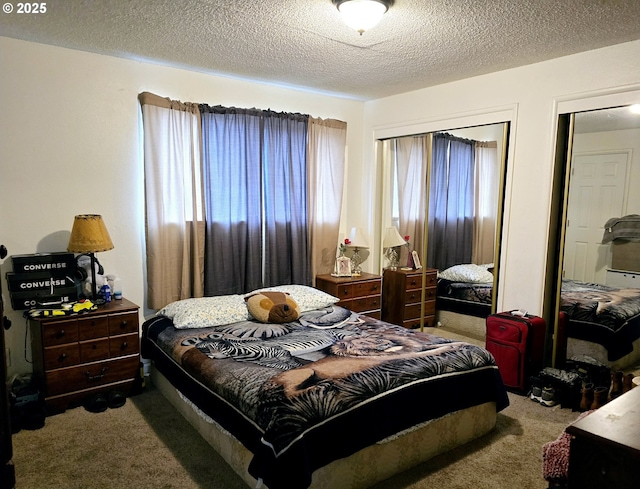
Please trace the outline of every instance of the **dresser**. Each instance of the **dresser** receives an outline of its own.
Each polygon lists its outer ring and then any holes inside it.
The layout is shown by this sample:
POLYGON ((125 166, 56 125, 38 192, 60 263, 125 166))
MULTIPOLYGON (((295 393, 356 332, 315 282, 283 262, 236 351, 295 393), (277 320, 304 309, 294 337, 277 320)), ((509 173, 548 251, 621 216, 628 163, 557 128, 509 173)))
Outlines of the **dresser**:
MULTIPOLYGON (((386 269, 383 274, 382 311, 382 319, 387 322, 403 326, 407 328, 416 328, 420 326, 423 274, 423 270, 386 269)), ((433 327, 435 319, 435 308, 437 277, 437 269, 425 269, 424 327, 433 327)))
POLYGON ((638 468, 640 464, 640 387, 635 387, 587 416, 571 424, 565 431, 571 436, 568 484, 569 489, 630 489, 640 487, 638 468))
POLYGON ((640 272, 628 271, 623 270, 607 269, 606 274, 606 284, 618 287, 625 288, 640 288, 640 272))
POLYGON ((381 315, 381 276, 367 273, 363 273, 359 276, 345 277, 335 277, 329 274, 316 276, 316 288, 321 290, 340 299, 337 305, 359 313, 380 319, 381 315))
POLYGON ((30 318, 34 373, 44 392, 48 414, 52 414, 80 404, 90 395, 117 390, 129 395, 139 384, 140 373, 139 338, 139 307, 126 299, 109 302, 93 311, 76 315, 48 318, 30 318))

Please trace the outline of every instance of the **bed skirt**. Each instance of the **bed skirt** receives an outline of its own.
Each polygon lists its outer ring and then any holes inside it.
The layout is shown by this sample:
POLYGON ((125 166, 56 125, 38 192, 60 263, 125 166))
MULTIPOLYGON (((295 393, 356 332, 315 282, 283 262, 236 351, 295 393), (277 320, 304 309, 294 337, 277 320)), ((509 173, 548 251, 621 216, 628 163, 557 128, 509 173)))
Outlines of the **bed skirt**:
POLYGON ((633 342, 633 351, 615 360, 608 360, 608 351, 605 347, 598 343, 591 342, 586 340, 569 337, 567 339, 567 349, 566 358, 578 360, 585 356, 593 359, 600 364, 608 367, 614 370, 622 370, 640 363, 640 337, 633 342))
MULTIPOLYGON (((488 402, 448 414, 367 447, 346 458, 336 460, 313 472, 311 489, 357 489, 366 488, 438 455, 477 438, 489 432, 495 427, 497 416, 495 402, 488 402)), ((248 473, 248 467, 253 455, 231 434, 201 412, 189 401, 158 371, 151 366, 151 381, 165 397, 250 487, 255 488, 259 482, 248 473)), ((411 408, 418 409, 419 404, 411 408)))

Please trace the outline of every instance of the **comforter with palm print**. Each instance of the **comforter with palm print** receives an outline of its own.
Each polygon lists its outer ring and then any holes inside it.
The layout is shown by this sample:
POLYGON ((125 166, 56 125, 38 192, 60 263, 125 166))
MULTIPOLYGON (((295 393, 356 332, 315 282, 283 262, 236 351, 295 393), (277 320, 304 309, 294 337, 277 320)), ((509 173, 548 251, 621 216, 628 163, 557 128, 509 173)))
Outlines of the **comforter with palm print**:
POLYGON ((205 412, 238 438, 255 455, 248 471, 257 479, 262 479, 270 489, 308 487, 314 469, 392 435, 450 412, 491 401, 501 410, 508 405, 508 398, 493 358, 485 349, 467 343, 453 341, 393 325, 334 306, 324 309, 303 313, 298 321, 285 324, 265 324, 249 321, 201 329, 175 329, 168 318, 158 317, 146 322, 143 329, 143 355, 153 358, 157 366, 179 389, 205 412))

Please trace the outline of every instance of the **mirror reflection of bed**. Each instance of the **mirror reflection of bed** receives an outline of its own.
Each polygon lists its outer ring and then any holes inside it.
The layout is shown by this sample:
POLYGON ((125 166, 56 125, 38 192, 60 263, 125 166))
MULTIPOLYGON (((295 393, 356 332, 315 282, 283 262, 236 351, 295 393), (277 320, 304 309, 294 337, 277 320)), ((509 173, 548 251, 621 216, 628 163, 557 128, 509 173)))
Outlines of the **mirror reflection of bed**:
MULTIPOLYGON (((499 243, 496 239, 500 232, 502 190, 506 156, 505 146, 508 130, 507 122, 432 133, 406 136, 384 141, 384 148, 386 175, 382 216, 384 230, 391 226, 396 227, 401 236, 409 236, 409 246, 400 248, 400 267, 407 263, 407 254, 410 249, 419 250, 421 262, 428 268, 438 270, 438 283, 436 295, 436 324, 438 328, 484 342, 485 332, 485 319, 494 309, 498 269, 499 243), (425 222, 428 223, 428 243, 425 258, 423 241, 425 222), (431 154, 430 165, 426 161, 429 150, 431 154), (430 166, 431 171, 427 179, 427 168, 430 166)), ((382 259, 383 268, 388 264, 382 259)))
POLYGON ((564 232, 564 242, 560 284, 560 295, 556 328, 555 363, 562 366, 567 360, 594 362, 615 369, 625 369, 640 362, 640 194, 637 190, 640 186, 640 114, 633 115, 628 106, 575 113, 572 138, 571 153, 564 158, 572 163, 565 169, 567 194, 565 223, 559 223, 564 232))

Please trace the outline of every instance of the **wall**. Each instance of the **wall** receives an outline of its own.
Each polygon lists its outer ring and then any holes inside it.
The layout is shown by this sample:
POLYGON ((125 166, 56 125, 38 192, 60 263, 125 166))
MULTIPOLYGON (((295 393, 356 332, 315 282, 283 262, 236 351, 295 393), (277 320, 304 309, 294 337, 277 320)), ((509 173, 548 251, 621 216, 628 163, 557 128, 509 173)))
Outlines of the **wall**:
MULTIPOLYGON (((511 123, 506 195, 505 224, 503 232, 498 309, 523 308, 534 314, 542 313, 549 227, 550 189, 553 174, 555 135, 558 106, 567 100, 582 99, 640 88, 640 40, 518 68, 490 74, 365 103, 365 140, 364 157, 365 173, 377 176, 362 196, 363 201, 374 201, 380 190, 380 170, 374 141, 375 137, 386 137, 495 122, 506 117, 511 123)), ((375 213, 361 213, 362 226, 374 235, 378 232, 375 213)))
MULTIPOLYGON (((10 254, 62 251, 66 250, 74 215, 84 213, 102 214, 115 246, 113 250, 97 254, 107 273, 114 273, 122 277, 124 296, 144 307, 145 278, 143 169, 138 94, 146 90, 176 100, 307 113, 317 117, 341 119, 348 123, 348 143, 349 158, 359 163, 362 157, 362 102, 286 88, 193 72, 0 37, 0 108, 0 242, 6 245, 10 254)), ((6 332, 11 355, 9 375, 30 371, 30 349, 24 352, 26 328, 20 312, 11 311, 5 276, 12 262, 6 258, 1 268, 6 312, 14 326, 6 332)), ((349 177, 353 178, 354 168, 348 167, 349 177)))

